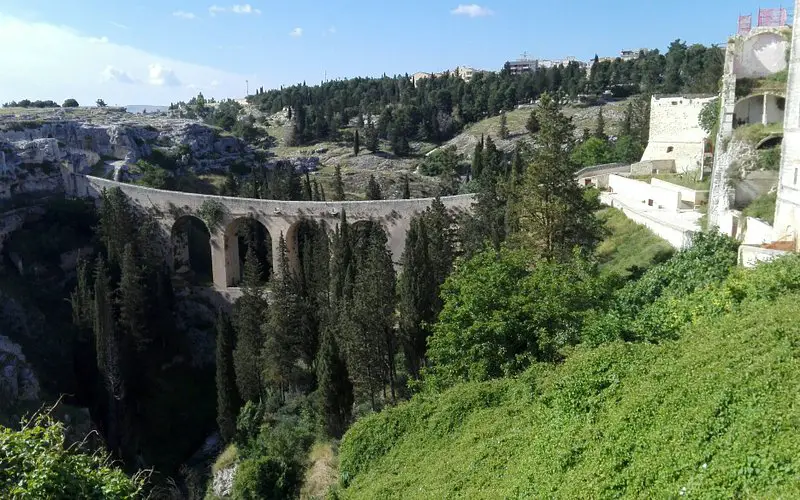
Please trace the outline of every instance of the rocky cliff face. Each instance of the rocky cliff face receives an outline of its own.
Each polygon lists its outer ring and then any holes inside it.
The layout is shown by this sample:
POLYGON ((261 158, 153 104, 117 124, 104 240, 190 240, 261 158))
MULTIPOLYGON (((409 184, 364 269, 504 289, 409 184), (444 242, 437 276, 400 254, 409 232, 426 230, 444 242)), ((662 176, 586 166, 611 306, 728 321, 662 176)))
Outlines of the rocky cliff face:
POLYGON ((70 113, 60 110, 49 115, 44 112, 28 116, 0 115, 0 200, 20 196, 60 192, 64 187, 63 175, 70 173, 105 174, 104 162, 131 164, 141 159, 151 158, 155 151, 174 158, 178 167, 190 169, 198 173, 213 171, 224 172, 235 162, 252 158, 252 154, 243 142, 234 137, 221 134, 219 130, 195 121, 154 116, 130 115, 126 113, 83 110, 79 113, 70 113))

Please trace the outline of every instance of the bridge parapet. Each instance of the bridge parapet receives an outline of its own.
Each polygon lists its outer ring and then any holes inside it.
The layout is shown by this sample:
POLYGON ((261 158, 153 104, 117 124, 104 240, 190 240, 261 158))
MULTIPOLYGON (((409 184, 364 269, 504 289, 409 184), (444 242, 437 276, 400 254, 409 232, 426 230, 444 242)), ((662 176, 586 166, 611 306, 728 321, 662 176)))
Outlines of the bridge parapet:
MULTIPOLYGON (((290 230, 304 218, 324 222, 331 228, 336 225, 342 211, 346 211, 348 222, 375 221, 381 223, 387 233, 388 241, 395 263, 399 264, 411 218, 431 205, 433 198, 363 201, 320 202, 268 200, 241 198, 161 190, 89 176, 73 175, 68 185, 69 194, 79 197, 100 198, 104 189, 119 188, 135 203, 143 208, 157 213, 165 230, 174 236, 176 222, 183 215, 197 216, 206 201, 217 202, 224 209, 218 227, 209 227, 214 283, 219 289, 235 286, 239 273, 238 242, 235 231, 236 221, 245 218, 253 218, 265 226, 271 237, 273 250, 273 269, 278 269, 277 263, 279 234, 290 240, 290 230)), ((474 195, 459 195, 440 198, 445 207, 454 212, 470 211, 475 200, 474 195)), ((170 265, 174 265, 174 256, 181 252, 172 236, 170 250, 167 254, 170 265)), ((291 259, 297 256, 297 242, 287 241, 291 259)))

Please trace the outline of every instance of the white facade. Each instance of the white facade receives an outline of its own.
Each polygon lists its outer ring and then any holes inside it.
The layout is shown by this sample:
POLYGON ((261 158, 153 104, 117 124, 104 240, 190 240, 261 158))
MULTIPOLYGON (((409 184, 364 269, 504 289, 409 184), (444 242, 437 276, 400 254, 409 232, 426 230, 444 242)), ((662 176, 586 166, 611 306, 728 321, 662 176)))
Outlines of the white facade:
MULTIPOLYGON (((787 98, 784 122, 784 137, 782 145, 781 170, 780 168, 775 219, 775 236, 777 240, 785 240, 794 241, 796 248, 797 242, 797 232, 800 221, 800 47, 800 35, 792 38, 787 89, 787 98)), ((800 15, 795 15, 793 31, 800 34, 800 15)), ((800 0, 795 0, 795 12, 800 14, 800 0)))
POLYGON ((735 43, 736 53, 734 63, 734 72, 738 78, 758 78, 770 75, 783 70, 787 67, 786 52, 789 48, 789 43, 782 33, 774 28, 768 28, 760 30, 758 28, 746 37, 738 38, 735 43))
POLYGON ((651 102, 650 135, 648 145, 641 161, 674 160, 676 171, 680 173, 695 171, 701 168, 705 154, 705 141, 707 134, 700 125, 699 116, 705 104, 715 99, 715 97, 697 97, 693 98, 677 96, 653 96, 651 102))

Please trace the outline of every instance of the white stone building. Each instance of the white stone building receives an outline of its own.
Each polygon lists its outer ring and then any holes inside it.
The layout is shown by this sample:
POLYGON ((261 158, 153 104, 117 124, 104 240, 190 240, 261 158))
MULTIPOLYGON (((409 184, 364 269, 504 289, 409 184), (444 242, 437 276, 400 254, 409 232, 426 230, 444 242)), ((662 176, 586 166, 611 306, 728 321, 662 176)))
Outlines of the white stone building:
POLYGON ((715 96, 653 96, 651 100, 650 133, 649 141, 641 162, 672 162, 674 166, 673 171, 680 173, 697 171, 702 167, 706 153, 707 133, 700 125, 699 120, 700 114, 706 103, 714 100, 715 96))

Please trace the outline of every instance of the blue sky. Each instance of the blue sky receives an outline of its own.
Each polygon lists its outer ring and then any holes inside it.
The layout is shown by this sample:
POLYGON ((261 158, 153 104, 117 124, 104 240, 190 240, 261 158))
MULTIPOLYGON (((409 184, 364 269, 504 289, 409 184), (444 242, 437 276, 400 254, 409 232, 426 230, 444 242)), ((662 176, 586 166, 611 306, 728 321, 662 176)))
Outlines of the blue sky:
POLYGON ((624 48, 655 47, 664 49, 675 38, 707 44, 724 42, 736 29, 738 14, 756 13, 759 5, 769 6, 758 0, 480 0, 401 0, 252 0, 248 3, 177 0, 0 0, 0 68, 0 101, 76 97, 83 105, 101 97, 111 104, 162 104, 187 99, 201 90, 209 97, 243 97, 247 79, 251 90, 260 85, 269 88, 301 82, 318 83, 326 74, 330 78, 436 71, 463 65, 495 70, 524 51, 534 58, 559 58, 570 55, 586 60, 597 55, 614 55, 624 48))

